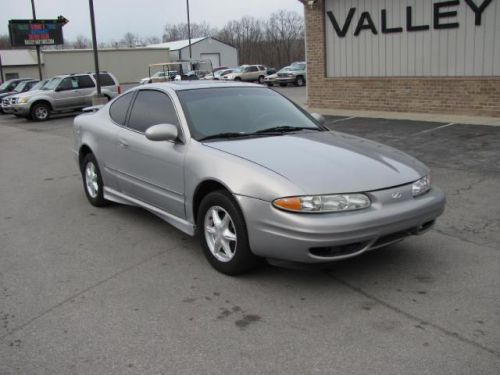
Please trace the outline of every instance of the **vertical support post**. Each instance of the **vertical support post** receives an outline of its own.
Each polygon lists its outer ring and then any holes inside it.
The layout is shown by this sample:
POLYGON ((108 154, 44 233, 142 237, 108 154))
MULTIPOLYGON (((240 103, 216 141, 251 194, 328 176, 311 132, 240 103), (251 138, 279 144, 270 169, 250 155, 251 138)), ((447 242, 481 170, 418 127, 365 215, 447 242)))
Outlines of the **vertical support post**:
MULTIPOLYGON (((37 44, 36 46, 37 60, 39 76, 39 79, 42 80, 43 78, 42 73, 41 62, 41 58, 40 45, 37 44)), ((33 20, 37 20, 36 15, 34 0, 31 0, 32 10, 33 20)))
POLYGON ((4 81, 3 67, 1 58, 1 54, 0 57, 0 82, 3 83, 4 81))
POLYGON ((101 95, 101 88, 100 77, 99 73, 100 73, 99 67, 97 47, 96 29, 95 26, 95 17, 94 13, 93 0, 89 0, 90 15, 91 23, 92 39, 94 59, 95 69, 96 74, 97 92, 97 96, 100 97, 101 95))
POLYGON ((188 31, 189 47, 189 58, 192 59, 192 54, 191 41, 191 37, 190 20, 190 15, 189 4, 189 0, 186 0, 187 8, 187 16, 188 24, 187 22, 188 27, 188 31))

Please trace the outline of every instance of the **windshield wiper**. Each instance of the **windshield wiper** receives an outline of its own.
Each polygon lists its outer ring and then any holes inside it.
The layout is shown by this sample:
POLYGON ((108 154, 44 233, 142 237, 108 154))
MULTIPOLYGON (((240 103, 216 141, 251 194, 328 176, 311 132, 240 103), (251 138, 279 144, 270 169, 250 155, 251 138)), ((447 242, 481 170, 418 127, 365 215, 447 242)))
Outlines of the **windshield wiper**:
POLYGON ((323 129, 311 127, 305 127, 285 126, 275 126, 277 127, 273 127, 259 130, 255 132, 256 134, 273 133, 283 133, 296 131, 305 130, 311 130, 320 131, 323 129))
POLYGON ((231 132, 226 132, 224 133, 220 133, 207 136, 198 139, 198 141, 203 141, 213 139, 221 139, 238 138, 248 136, 253 134, 249 133, 231 132))

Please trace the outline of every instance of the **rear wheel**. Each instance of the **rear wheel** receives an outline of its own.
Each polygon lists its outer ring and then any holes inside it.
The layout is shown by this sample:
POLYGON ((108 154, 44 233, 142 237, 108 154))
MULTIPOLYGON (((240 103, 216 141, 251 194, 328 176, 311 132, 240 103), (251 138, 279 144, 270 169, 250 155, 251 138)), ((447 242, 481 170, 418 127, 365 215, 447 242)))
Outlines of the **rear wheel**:
POLYGON ((229 275, 236 275, 244 273, 254 268, 260 263, 260 259, 251 252, 249 245, 245 221, 239 207, 231 194, 224 190, 220 190, 210 193, 204 197, 200 205, 197 221, 199 231, 198 235, 205 255, 210 264, 219 272, 229 275))
POLYGON ((301 87, 305 85, 305 81, 303 77, 302 76, 298 76, 296 79, 295 84, 296 86, 301 87))
POLYGON ((35 103, 32 107, 30 111, 30 116, 32 120, 37 121, 44 121, 49 119, 50 115, 50 106, 46 103, 35 103))

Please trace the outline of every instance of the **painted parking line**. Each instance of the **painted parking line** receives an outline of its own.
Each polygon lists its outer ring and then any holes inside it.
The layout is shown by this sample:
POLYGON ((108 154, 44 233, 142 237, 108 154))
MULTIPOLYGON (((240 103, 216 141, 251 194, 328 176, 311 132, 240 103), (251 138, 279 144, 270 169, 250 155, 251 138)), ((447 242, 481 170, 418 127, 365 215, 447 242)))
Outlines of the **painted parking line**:
POLYGON ((329 122, 327 123, 329 124, 333 124, 338 122, 350 120, 355 118, 358 116, 352 116, 350 117, 344 118, 329 122))
POLYGON ((414 136, 430 132, 432 132, 436 130, 440 129, 454 125, 456 124, 454 123, 451 123, 447 124, 430 129, 424 130, 410 135, 410 136, 414 136))

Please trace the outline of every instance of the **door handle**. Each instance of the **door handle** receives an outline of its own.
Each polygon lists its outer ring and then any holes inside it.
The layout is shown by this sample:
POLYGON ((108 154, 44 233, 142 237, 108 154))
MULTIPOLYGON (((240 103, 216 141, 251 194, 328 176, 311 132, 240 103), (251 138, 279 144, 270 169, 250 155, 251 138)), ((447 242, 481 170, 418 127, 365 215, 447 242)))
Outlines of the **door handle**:
POLYGON ((129 147, 129 144, 125 141, 121 139, 119 141, 120 148, 121 147, 125 149, 129 147))

